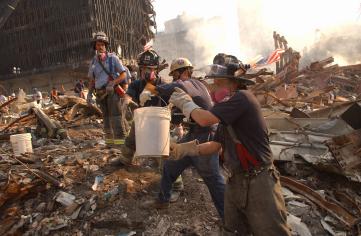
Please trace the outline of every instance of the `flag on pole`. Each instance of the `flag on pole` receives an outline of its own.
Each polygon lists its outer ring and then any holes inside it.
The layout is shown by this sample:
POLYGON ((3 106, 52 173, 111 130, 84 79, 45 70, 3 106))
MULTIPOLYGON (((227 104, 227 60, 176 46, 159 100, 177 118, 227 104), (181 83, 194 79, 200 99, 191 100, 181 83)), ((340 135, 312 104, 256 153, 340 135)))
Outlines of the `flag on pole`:
POLYGON ((283 49, 279 49, 281 48, 277 49, 270 54, 267 60, 266 64, 271 64, 280 60, 280 57, 282 53, 284 53, 285 50, 283 49))
POLYGON ((153 44, 153 40, 151 40, 145 44, 143 48, 144 52, 145 51, 152 49, 153 44))
POLYGON ((270 53, 271 54, 267 57, 264 57, 260 55, 259 55, 253 59, 252 58, 252 62, 250 63, 253 69, 254 68, 264 66, 274 63, 280 60, 280 57, 282 53, 284 53, 285 50, 280 48, 270 53))

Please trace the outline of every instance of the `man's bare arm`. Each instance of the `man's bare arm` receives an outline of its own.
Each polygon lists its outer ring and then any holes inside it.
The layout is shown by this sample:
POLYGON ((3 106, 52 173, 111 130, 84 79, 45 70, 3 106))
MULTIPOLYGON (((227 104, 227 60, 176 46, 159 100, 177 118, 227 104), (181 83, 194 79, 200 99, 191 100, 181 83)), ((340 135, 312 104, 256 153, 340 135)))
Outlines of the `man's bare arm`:
POLYGON ((203 109, 196 109, 192 111, 191 116, 193 120, 201 126, 204 127, 219 123, 221 121, 215 115, 208 111, 203 109))

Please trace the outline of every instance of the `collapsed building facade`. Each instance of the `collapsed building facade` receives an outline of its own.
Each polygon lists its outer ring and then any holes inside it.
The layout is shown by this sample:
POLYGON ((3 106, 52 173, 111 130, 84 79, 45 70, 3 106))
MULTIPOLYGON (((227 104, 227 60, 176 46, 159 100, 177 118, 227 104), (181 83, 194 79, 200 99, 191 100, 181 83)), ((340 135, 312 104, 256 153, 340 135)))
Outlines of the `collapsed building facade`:
MULTIPOLYGON (((62 68, 71 69, 80 73, 67 74, 62 78, 73 77, 80 79, 86 68, 87 61, 92 57, 93 51, 90 45, 93 34, 98 31, 104 31, 110 37, 110 50, 116 52, 123 60, 125 64, 134 62, 136 56, 147 42, 155 36, 151 28, 156 28, 155 15, 152 4, 149 0, 85 0, 73 1, 69 0, 59 1, 29 0, 25 1, 17 0, 6 0, 0 4, 0 42, 3 46, 0 50, 0 57, 5 59, 0 62, 0 73, 1 83, 6 79, 5 88, 13 90, 17 83, 11 79, 33 75, 62 68)), ((47 87, 54 86, 56 79, 39 84, 39 87, 47 87)), ((34 77, 29 80, 23 78, 28 84, 34 82, 34 77)), ((54 72, 52 75, 46 77, 54 77, 54 72)))

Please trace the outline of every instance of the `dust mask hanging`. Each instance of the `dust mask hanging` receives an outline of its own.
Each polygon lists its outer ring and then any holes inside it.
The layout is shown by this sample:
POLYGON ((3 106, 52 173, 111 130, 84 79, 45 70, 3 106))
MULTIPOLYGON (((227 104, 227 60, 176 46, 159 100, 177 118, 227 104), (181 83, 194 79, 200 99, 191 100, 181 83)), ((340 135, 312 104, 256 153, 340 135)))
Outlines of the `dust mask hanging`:
POLYGON ((211 96, 214 102, 217 103, 223 102, 228 100, 231 96, 231 92, 229 88, 222 88, 215 90, 212 94, 212 96, 211 96))
POLYGON ((98 57, 99 60, 104 61, 106 60, 107 54, 106 52, 102 52, 96 51, 96 53, 98 57))

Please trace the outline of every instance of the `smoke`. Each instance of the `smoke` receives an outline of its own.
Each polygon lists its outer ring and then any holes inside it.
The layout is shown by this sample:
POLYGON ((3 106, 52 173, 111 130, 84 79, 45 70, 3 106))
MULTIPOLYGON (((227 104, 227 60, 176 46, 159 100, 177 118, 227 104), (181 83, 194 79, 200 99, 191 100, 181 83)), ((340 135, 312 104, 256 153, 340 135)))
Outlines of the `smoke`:
POLYGON ((321 32, 317 32, 318 35, 315 43, 309 46, 304 48, 302 55, 301 65, 304 66, 309 64, 314 61, 323 59, 332 56, 335 58, 335 62, 341 65, 354 64, 361 63, 361 41, 360 37, 361 33, 361 27, 356 24, 347 24, 335 29, 331 29, 327 32, 323 33, 321 32))
POLYGON ((199 22, 189 25, 187 36, 188 42, 194 45, 194 47, 198 49, 199 59, 196 63, 200 66, 210 64, 217 53, 225 53, 235 55, 242 61, 247 62, 259 54, 264 54, 270 51, 273 45, 272 38, 272 32, 270 29, 266 29, 262 22, 262 18, 260 15, 254 14, 261 5, 261 0, 254 1, 252 5, 245 7, 238 2, 232 0, 227 2, 227 6, 222 6, 222 12, 218 12, 220 16, 204 19, 200 25, 199 22))
MULTIPOLYGON (((320 60, 333 55, 337 64, 352 64, 360 62, 361 58, 360 28, 361 19, 357 20, 361 12, 360 5, 360 0, 336 1, 322 1, 306 0, 300 1, 278 0, 271 1, 263 0, 199 0, 195 1, 187 0, 178 1, 174 0, 155 0, 155 8, 157 15, 157 23, 161 29, 162 21, 173 19, 180 15, 178 19, 182 23, 175 28, 182 33, 173 37, 164 37, 166 41, 175 40, 170 43, 158 42, 156 49, 161 51, 161 56, 171 59, 178 57, 188 57, 198 67, 210 64, 216 54, 221 52, 235 55, 246 64, 259 55, 266 57, 274 50, 273 31, 285 36, 290 47, 302 54, 301 62, 303 66, 315 60, 320 60), (166 12, 166 17, 161 15, 166 12)), ((167 35, 167 25, 163 33, 167 35)))

